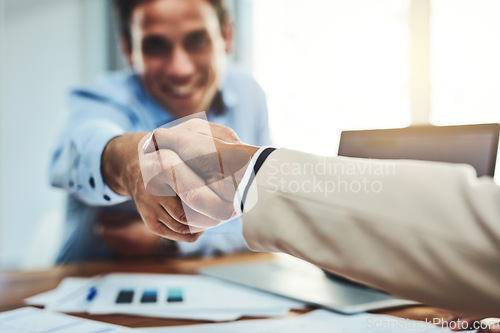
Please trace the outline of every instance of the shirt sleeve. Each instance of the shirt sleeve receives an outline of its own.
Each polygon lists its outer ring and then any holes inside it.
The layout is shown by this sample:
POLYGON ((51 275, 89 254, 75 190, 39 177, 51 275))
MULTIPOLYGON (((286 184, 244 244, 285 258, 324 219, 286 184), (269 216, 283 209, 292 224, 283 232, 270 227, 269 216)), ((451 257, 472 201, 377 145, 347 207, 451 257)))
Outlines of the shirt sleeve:
POLYGON ((242 215, 244 211, 244 204, 247 198, 250 186, 259 170, 267 158, 276 148, 272 147, 261 147, 254 155, 251 160, 239 185, 236 191, 234 201, 234 207, 236 212, 238 216, 242 215))
POLYGON ((104 182, 101 172, 101 158, 104 148, 111 139, 130 131, 133 127, 134 120, 130 115, 130 111, 119 105, 99 96, 80 91, 73 91, 69 97, 70 114, 65 128, 58 142, 52 157, 50 168, 50 181, 53 186, 60 187, 89 205, 99 206, 112 205, 124 202, 130 198, 121 196, 112 191, 104 182))

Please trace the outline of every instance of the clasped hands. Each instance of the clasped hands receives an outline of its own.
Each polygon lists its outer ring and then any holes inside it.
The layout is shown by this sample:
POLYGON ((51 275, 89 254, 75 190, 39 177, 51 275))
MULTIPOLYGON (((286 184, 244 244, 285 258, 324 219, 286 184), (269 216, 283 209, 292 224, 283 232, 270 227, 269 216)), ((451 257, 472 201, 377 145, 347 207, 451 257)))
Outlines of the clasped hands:
POLYGON ((193 242, 206 230, 219 224, 223 221, 238 217, 234 207, 235 193, 247 169, 248 164, 258 148, 242 143, 233 130, 223 126, 213 124, 201 119, 191 119, 171 128, 160 128, 149 134, 140 141, 138 148, 140 173, 130 193, 147 228, 153 233, 171 240, 193 242))

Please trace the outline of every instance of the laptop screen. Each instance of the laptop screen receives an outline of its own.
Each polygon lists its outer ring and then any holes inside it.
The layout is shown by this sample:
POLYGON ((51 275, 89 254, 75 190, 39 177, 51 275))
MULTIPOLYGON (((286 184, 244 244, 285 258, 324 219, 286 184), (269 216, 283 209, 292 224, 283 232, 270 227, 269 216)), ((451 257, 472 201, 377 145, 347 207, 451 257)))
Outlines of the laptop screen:
POLYGON ((417 126, 398 129, 367 130, 361 131, 342 131, 339 149, 339 156, 381 159, 407 159, 457 163, 465 163, 471 165, 476 169, 478 176, 494 176, 500 128, 500 124, 481 124, 477 125, 449 126, 417 126))

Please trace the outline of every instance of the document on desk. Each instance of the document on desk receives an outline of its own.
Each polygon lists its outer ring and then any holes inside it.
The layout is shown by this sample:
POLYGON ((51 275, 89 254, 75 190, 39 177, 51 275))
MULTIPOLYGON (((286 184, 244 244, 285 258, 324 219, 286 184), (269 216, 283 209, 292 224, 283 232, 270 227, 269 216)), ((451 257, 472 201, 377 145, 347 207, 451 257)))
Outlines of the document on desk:
POLYGON ((0 313, 0 332, 17 333, 36 333, 59 332, 84 333, 95 333, 104 332, 111 333, 134 332, 134 330, 128 328, 76 317, 45 310, 30 307, 26 307, 6 312, 0 313))
POLYGON ((92 278, 65 278, 57 288, 51 291, 26 299, 27 304, 44 306, 51 310, 71 313, 78 312, 88 312, 92 314, 121 314, 138 315, 151 317, 219 321, 228 321, 235 320, 243 316, 254 317, 278 317, 286 315, 290 309, 304 307, 302 303, 248 288, 231 284, 211 277, 192 275, 139 274, 111 274, 92 278))
POLYGON ((108 274, 98 285, 99 294, 95 301, 90 305, 88 312, 92 314, 108 314, 113 313, 130 314, 168 318, 194 319, 219 321, 236 319, 242 316, 262 316, 269 317, 282 316, 288 313, 290 309, 304 307, 302 303, 248 288, 239 286, 206 276, 190 275, 134 274, 108 274))
POLYGON ((90 278, 72 277, 67 277, 54 289, 25 299, 26 305, 45 306, 48 310, 70 313, 87 312, 92 300, 88 299, 89 291, 92 288, 96 288, 101 277, 90 278))
POLYGON ((255 320, 240 321, 231 323, 213 324, 195 325, 175 327, 151 328, 135 329, 142 333, 196 333, 200 332, 209 333, 252 333, 256 332, 263 333, 301 333, 305 332, 326 333, 370 333, 374 332, 387 333, 398 333, 402 332, 411 333, 450 333, 451 331, 447 329, 437 327, 428 322, 415 321, 391 316, 370 314, 350 315, 343 315, 325 310, 317 310, 307 314, 281 319, 255 320))

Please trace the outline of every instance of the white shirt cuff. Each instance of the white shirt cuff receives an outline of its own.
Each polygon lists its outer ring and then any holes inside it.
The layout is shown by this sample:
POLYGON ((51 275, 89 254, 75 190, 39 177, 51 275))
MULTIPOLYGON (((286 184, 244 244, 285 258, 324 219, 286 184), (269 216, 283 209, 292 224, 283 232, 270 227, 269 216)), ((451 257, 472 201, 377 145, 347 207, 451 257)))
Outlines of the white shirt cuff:
POLYGON ((233 201, 234 207, 238 217, 243 214, 241 207, 242 207, 242 202, 244 195, 247 188, 250 184, 249 183, 255 178, 254 172, 254 168, 257 161, 263 151, 269 148, 274 148, 270 146, 263 146, 254 154, 248 165, 245 173, 236 191, 235 196, 233 201))

